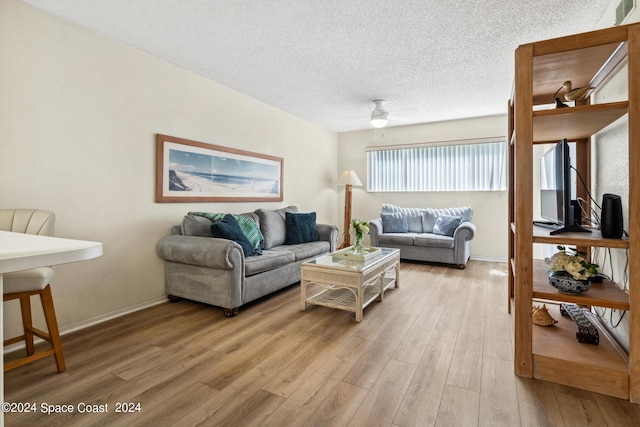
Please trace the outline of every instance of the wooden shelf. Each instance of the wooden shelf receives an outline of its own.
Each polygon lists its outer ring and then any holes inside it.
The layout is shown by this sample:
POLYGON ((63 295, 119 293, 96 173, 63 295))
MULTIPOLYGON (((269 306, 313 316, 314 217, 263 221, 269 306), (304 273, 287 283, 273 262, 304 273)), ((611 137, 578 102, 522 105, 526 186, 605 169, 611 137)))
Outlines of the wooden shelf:
MULTIPOLYGON (((636 143, 640 134, 640 80, 636 79, 640 66, 640 22, 522 45, 515 50, 515 76, 512 97, 508 102, 509 208, 508 258, 510 262, 508 282, 508 311, 514 310, 514 372, 521 377, 541 379, 621 398, 640 404, 640 314, 634 312, 640 305, 639 287, 640 275, 640 198, 637 193, 640 188, 640 145, 636 143), (551 229, 533 226, 534 217, 532 192, 535 186, 533 144, 554 143, 565 138, 576 143, 575 168, 589 185, 593 179, 591 138, 625 116, 628 130, 628 151, 621 154, 628 157, 628 238, 620 239, 603 238, 599 230, 583 233, 571 232, 551 235, 551 229), (613 248, 627 251, 629 259, 628 270, 629 294, 609 282, 592 285, 589 291, 578 295, 564 294, 549 285, 545 262, 533 260, 534 244, 570 245, 588 249, 595 247, 613 248), (579 343, 576 338, 577 326, 570 320, 560 317, 557 305, 562 302, 628 311, 628 357, 598 322, 601 343, 597 346, 579 343), (574 88, 588 86, 598 89, 615 73, 621 70, 626 66, 627 100, 595 104, 585 101, 568 108, 554 108, 554 94, 569 79, 574 88), (545 301, 558 324, 546 328, 531 324, 531 312, 533 301, 545 301)), ((586 198, 580 189, 577 196, 586 198)))
POLYGON ((603 238, 600 231, 593 228, 591 233, 573 232, 565 232, 555 235, 550 234, 552 230, 543 227, 533 226, 533 243, 542 243, 558 245, 571 245, 595 247, 604 247, 626 249, 630 248, 628 239, 619 239, 603 238))
POLYGON ((568 302, 582 305, 602 307, 623 310, 630 310, 629 296, 626 292, 618 288, 614 283, 607 281, 600 283, 592 283, 591 288, 585 293, 576 295, 572 294, 561 293, 550 285, 548 281, 548 271, 545 262, 541 260, 537 260, 533 262, 533 298, 562 302, 568 302))
MULTIPOLYGON (((554 103, 553 96, 564 81, 571 80, 574 87, 583 87, 589 85, 599 73, 601 69, 608 74, 607 68, 602 65, 608 63, 610 58, 615 58, 615 53, 622 47, 620 41, 611 43, 567 51, 551 53, 533 57, 533 73, 534 77, 533 84, 533 105, 554 103)), ((602 80, 605 76, 597 80, 602 80)))
POLYGON ((533 118, 534 129, 533 134, 533 141, 557 141, 565 138, 572 140, 588 138, 606 127, 626 114, 628 110, 628 101, 604 104, 586 105, 549 110, 533 111, 533 118))
POLYGON ((599 327, 599 345, 579 343, 576 338, 577 326, 572 320, 562 317, 559 312, 559 305, 547 304, 550 315, 558 321, 556 325, 545 327, 533 325, 533 377, 540 379, 609 395, 629 400, 629 390, 628 367, 626 357, 619 349, 608 333, 599 327))

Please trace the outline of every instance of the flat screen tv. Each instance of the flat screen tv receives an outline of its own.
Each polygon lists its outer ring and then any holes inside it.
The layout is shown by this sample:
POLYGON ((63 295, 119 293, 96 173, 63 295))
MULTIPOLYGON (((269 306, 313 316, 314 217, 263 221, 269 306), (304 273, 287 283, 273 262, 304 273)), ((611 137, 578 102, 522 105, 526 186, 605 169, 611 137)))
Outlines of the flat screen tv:
POLYGON ((578 232, 591 232, 581 227, 574 219, 574 206, 571 199, 571 172, 569 148, 568 141, 564 139, 557 144, 540 158, 540 192, 541 215, 547 222, 535 221, 536 225, 544 226, 554 230, 549 234, 556 234, 569 231, 578 232))

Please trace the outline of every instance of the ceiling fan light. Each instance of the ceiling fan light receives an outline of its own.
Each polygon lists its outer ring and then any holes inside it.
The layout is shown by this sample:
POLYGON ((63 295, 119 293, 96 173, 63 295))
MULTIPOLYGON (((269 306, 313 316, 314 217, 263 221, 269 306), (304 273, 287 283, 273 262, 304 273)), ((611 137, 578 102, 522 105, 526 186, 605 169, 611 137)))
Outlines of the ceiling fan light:
POLYGON ((371 125, 375 128, 383 128, 387 123, 387 112, 375 111, 374 111, 371 116, 371 125))
POLYGON ((387 120, 383 118, 373 118, 375 119, 371 119, 371 125, 375 128, 382 128, 387 124, 387 120))

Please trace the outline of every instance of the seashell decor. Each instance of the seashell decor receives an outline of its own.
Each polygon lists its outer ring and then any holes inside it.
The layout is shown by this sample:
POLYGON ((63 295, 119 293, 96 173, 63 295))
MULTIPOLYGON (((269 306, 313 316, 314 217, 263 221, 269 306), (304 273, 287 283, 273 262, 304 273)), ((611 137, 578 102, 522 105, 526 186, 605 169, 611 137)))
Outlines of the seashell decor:
POLYGON ((532 317, 532 322, 537 325, 544 326, 549 326, 558 322, 549 314, 545 303, 541 306, 533 306, 532 317))

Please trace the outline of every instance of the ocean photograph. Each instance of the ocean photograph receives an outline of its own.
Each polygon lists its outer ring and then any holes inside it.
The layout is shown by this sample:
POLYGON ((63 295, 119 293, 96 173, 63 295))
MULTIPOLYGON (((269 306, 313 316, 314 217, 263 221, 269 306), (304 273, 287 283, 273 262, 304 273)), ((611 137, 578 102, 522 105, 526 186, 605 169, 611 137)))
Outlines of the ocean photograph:
POLYGON ((169 149, 169 191, 182 192, 195 192, 202 196, 229 197, 278 197, 280 192, 280 164, 267 159, 245 160, 238 156, 230 155, 218 156, 173 149, 169 149))

